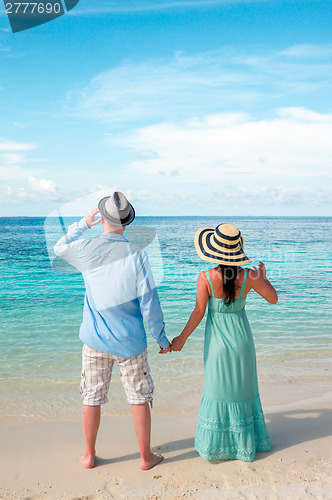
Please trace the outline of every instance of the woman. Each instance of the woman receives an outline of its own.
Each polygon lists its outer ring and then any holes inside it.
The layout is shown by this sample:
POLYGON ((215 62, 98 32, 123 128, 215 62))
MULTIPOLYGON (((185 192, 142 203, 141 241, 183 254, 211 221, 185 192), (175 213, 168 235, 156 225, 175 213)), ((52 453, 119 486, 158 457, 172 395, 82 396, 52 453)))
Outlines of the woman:
POLYGON ((201 259, 219 265, 207 272, 201 272, 198 278, 196 305, 185 327, 180 335, 172 340, 172 351, 181 351, 186 341, 202 320, 208 303, 208 313, 205 331, 204 356, 204 391, 199 414, 199 421, 195 439, 195 448, 204 459, 239 459, 245 461, 254 461, 256 451, 267 451, 271 448, 261 405, 257 380, 255 347, 251 330, 245 311, 246 296, 252 289, 260 295, 268 302, 274 304, 278 301, 277 293, 266 277, 265 265, 260 261, 258 269, 243 269, 240 265, 251 264, 243 250, 243 239, 240 232, 235 226, 228 224, 221 224, 215 228, 202 228, 195 235, 195 247, 201 259))

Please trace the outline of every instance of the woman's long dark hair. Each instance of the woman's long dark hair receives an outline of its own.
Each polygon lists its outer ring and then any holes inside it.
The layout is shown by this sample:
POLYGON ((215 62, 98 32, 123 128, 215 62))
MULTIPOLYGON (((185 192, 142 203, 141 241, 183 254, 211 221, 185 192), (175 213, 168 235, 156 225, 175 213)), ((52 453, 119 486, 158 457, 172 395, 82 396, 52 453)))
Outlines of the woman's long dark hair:
POLYGON ((238 276, 239 270, 239 266, 231 266, 219 265, 221 272, 223 280, 223 288, 226 295, 224 302, 228 306, 235 300, 235 296, 236 290, 240 286, 236 285, 236 280, 238 276))

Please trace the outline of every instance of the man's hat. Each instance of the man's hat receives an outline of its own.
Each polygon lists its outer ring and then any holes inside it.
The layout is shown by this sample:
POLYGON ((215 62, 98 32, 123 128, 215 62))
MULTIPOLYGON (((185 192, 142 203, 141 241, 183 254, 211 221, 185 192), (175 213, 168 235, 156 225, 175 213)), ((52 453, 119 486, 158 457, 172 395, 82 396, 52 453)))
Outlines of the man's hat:
POLYGON ((134 220, 135 216, 135 211, 133 207, 129 202, 125 196, 120 192, 115 192, 110 196, 108 196, 101 199, 98 204, 98 208, 101 215, 110 223, 114 225, 124 226, 130 224, 134 220))

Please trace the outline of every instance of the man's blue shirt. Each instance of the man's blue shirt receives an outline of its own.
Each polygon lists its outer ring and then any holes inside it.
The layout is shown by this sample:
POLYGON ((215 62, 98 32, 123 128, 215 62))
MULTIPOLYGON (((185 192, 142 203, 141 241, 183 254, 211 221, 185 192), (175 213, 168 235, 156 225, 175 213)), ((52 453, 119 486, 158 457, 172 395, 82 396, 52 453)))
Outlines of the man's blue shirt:
POLYGON ((165 332, 164 321, 158 294, 152 274, 148 258, 145 251, 129 243, 125 236, 113 233, 104 233, 98 237, 91 239, 79 239, 88 226, 84 218, 69 226, 67 234, 60 239, 54 247, 55 254, 73 265, 82 273, 85 283, 86 290, 84 302, 83 319, 80 329, 80 339, 90 347, 108 353, 123 357, 133 357, 143 352, 147 346, 146 334, 143 322, 145 320, 152 335, 163 349, 169 345, 165 332))

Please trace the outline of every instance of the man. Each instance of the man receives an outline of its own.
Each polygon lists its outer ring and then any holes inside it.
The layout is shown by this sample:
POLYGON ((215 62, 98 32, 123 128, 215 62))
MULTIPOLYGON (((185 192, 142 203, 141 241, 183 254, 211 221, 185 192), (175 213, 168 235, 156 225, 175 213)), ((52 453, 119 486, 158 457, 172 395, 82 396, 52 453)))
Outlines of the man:
POLYGON ((135 219, 135 210, 122 193, 115 192, 99 201, 98 207, 89 212, 85 218, 69 226, 67 234, 61 238, 54 247, 54 253, 76 267, 81 271, 84 278, 86 290, 82 323, 80 329, 80 338, 83 342, 81 391, 83 402, 83 428, 86 448, 85 453, 78 459, 85 468, 93 468, 95 461, 95 445, 100 422, 100 406, 106 402, 114 362, 118 363, 121 373, 121 379, 129 402, 132 406, 133 421, 139 445, 141 458, 141 469, 148 470, 162 461, 163 456, 150 452, 151 418, 149 404, 151 404, 154 387, 148 364, 146 334, 143 323, 143 318, 160 347, 160 353, 170 352, 170 345, 165 333, 163 317, 157 292, 146 253, 142 249, 130 244, 124 235, 125 227, 135 219), (79 239, 85 230, 99 223, 103 224, 104 233, 98 237, 90 239, 79 239), (98 220, 94 218, 99 211, 101 216, 98 220))

